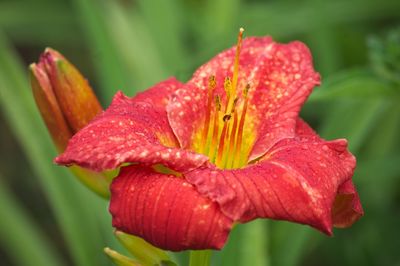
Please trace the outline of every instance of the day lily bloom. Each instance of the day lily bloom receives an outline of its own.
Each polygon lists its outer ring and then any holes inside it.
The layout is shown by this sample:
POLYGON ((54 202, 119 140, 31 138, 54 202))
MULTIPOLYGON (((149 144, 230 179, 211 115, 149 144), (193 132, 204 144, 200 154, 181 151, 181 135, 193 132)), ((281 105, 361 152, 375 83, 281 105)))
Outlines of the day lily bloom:
POLYGON ((300 109, 313 88, 320 83, 319 74, 314 71, 310 52, 304 44, 297 41, 286 44, 275 43, 270 37, 252 37, 242 40, 243 29, 239 33, 237 46, 222 52, 198 69, 185 85, 172 77, 131 98, 127 97, 120 92, 116 94, 109 108, 97 117, 71 139, 65 152, 54 160, 59 164, 68 165, 76 164, 97 171, 122 167, 111 186, 110 211, 113 217, 113 226, 121 231, 141 237, 158 247, 175 251, 189 249, 221 249, 225 243, 233 224, 248 222, 257 218, 267 218, 294 222, 309 225, 328 235, 332 235, 332 227, 348 227, 364 214, 359 199, 351 179, 356 162, 354 157, 347 149, 347 141, 343 139, 327 141, 319 137, 299 116, 300 109))

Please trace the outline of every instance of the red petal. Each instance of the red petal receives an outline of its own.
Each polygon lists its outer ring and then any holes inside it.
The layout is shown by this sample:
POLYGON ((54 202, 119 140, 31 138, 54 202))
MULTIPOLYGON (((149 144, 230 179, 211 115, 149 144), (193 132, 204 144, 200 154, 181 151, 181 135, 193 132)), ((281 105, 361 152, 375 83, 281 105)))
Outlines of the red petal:
MULTIPOLYGON (((304 122, 299 122, 298 130, 300 136, 293 139, 286 139, 281 141, 271 149, 263 160, 246 168, 234 170, 208 169, 204 167, 195 170, 185 175, 186 179, 197 187, 199 191, 219 203, 222 211, 230 218, 244 222, 260 217, 284 220, 310 225, 327 234, 332 234, 332 213, 335 226, 339 217, 335 211, 334 203, 337 193, 342 193, 343 185, 351 178, 355 164, 355 159, 347 150, 347 144, 346 140, 324 141, 311 135, 312 131, 304 122)), ((338 212, 347 214, 349 205, 346 200, 346 206, 338 212)), ((347 225, 355 220, 347 219, 347 225)), ((356 211, 362 208, 349 208, 356 211)))
MULTIPOLYGON (((293 42, 289 44, 277 44, 270 37, 258 38, 253 37, 244 39, 240 59, 238 90, 238 95, 248 82, 252 85, 249 93, 250 103, 246 128, 252 127, 257 132, 256 143, 251 154, 251 160, 263 155, 271 147, 281 139, 294 136, 294 131, 297 117, 301 106, 315 85, 319 83, 319 76, 313 69, 311 54, 306 46, 299 42, 293 42)), ((217 87, 214 91, 214 95, 224 96, 223 83, 224 78, 232 75, 235 47, 234 47, 219 54, 197 70, 191 80, 186 84, 186 88, 175 91, 167 108, 170 123, 182 147, 189 148, 192 143, 196 130, 203 125, 207 103, 208 78, 215 74, 217 82, 217 87)))
POLYGON ((171 94, 182 87, 184 85, 174 77, 172 77, 142 92, 140 92, 131 99, 132 102, 146 102, 151 104, 156 109, 161 112, 165 112, 166 106, 169 101, 171 94))
POLYGON ((124 163, 133 163, 138 162, 150 165, 160 163, 179 172, 194 168, 202 164, 207 160, 205 156, 179 149, 174 135, 168 123, 166 113, 162 106, 168 91, 167 87, 175 83, 169 80, 155 86, 150 91, 155 94, 144 93, 139 95, 140 102, 136 98, 130 99, 118 92, 110 107, 70 139, 67 150, 54 161, 60 164, 77 164, 98 171, 115 168, 124 163))
POLYGON ((343 228, 351 226, 355 222, 364 214, 357 191, 356 190, 352 181, 353 180, 348 180, 341 185, 338 190, 338 194, 336 196, 332 212, 333 219, 333 223, 335 227, 343 228))
POLYGON ((257 138, 249 158, 249 162, 263 155, 275 144, 282 139, 295 136, 296 121, 301 107, 314 87, 319 84, 320 79, 319 74, 314 71, 311 54, 308 48, 302 43, 297 41, 287 44, 276 44, 272 46, 270 53, 264 57, 266 63, 258 72, 255 79, 259 81, 252 95, 252 108, 249 112, 250 118, 252 115, 256 116, 257 129, 257 138))
POLYGON ((127 233, 141 237, 159 248, 176 251, 188 249, 221 249, 226 241, 232 226, 232 221, 222 214, 217 204, 206 197, 201 196, 194 187, 183 179, 155 172, 149 168, 132 166, 122 168, 119 176, 115 178, 111 186, 111 192, 110 211, 113 217, 113 226, 127 233))
MULTIPOLYGON (((341 184, 338 189, 333 208, 332 213, 332 217, 334 226, 341 228, 352 226, 351 225, 355 222, 364 214, 358 194, 351 179, 341 184)), ((308 124, 299 118, 297 122, 296 134, 301 137, 305 137, 317 141, 321 139, 308 124)))

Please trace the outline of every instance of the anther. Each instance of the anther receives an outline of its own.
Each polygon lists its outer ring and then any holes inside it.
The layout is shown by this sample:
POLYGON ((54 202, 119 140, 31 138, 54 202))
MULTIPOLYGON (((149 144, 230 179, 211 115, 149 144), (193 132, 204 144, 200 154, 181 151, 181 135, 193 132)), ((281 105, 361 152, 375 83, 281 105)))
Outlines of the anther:
POLYGON ((223 121, 226 122, 228 122, 231 118, 231 114, 225 114, 223 117, 223 121))
POLYGON ((209 77, 209 89, 213 90, 216 86, 216 79, 214 75, 213 75, 209 77))
POLYGON ((232 85, 231 79, 228 75, 226 78, 225 76, 224 83, 224 89, 227 95, 230 94, 231 87, 232 85))
POLYGON ((203 152, 206 146, 209 132, 210 124, 211 113, 212 103, 213 92, 216 86, 216 80, 214 75, 213 75, 209 77, 208 90, 208 98, 206 114, 203 130, 201 138, 201 144, 200 151, 203 152))
POLYGON ((244 90, 243 91, 243 95, 245 98, 249 95, 248 94, 250 88, 250 84, 248 83, 247 83, 244 90))
POLYGON ((238 97, 236 97, 233 102, 233 107, 232 105, 231 113, 235 112, 235 109, 238 101, 238 97))
POLYGON ((216 107, 217 111, 220 111, 221 109, 221 99, 219 95, 218 94, 215 98, 216 107))

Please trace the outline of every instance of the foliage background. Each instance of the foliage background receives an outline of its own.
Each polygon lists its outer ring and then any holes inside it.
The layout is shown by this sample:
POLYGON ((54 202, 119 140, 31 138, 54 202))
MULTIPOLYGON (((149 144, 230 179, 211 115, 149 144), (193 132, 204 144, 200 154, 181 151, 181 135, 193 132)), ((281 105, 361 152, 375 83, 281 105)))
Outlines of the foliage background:
MULTIPOLYGON (((176 76, 183 81, 187 80, 195 69, 213 55, 235 43, 237 29, 241 26, 246 28, 246 35, 272 35, 276 40, 284 42, 297 39, 306 43, 312 49, 316 67, 323 77, 323 85, 314 92, 301 114, 324 137, 329 139, 344 137, 350 140, 350 148, 359 160, 354 179, 361 196, 366 215, 349 230, 335 230, 334 238, 329 238, 307 227, 290 223, 262 220, 236 227, 226 248, 213 256, 214 265, 400 265, 400 230, 400 98, 400 1, 396 0, 300 0, 241 1, 237 0, 102 0, 0 0, 0 145, 1 149, 0 172, 0 265, 79 265, 112 265, 101 250, 105 245, 121 251, 113 236, 106 202, 88 191, 63 168, 54 166, 51 162, 56 153, 33 102, 27 79, 27 65, 35 61, 45 47, 50 46, 60 51, 82 70, 96 90, 104 106, 108 105, 113 94, 119 89, 131 95, 169 76, 176 76)), ((187 253, 175 254, 182 264, 187 265, 187 253)))

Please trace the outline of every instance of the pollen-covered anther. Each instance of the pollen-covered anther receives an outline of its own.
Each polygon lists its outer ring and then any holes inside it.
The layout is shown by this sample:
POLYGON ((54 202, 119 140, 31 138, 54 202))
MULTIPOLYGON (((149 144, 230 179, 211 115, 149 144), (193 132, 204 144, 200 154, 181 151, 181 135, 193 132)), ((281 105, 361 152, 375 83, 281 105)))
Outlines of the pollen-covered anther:
POLYGON ((223 117, 223 122, 228 122, 231 118, 231 114, 225 114, 223 117))
POLYGON ((210 127, 210 121, 212 110, 213 93, 215 88, 217 84, 216 81, 215 76, 210 76, 208 86, 208 90, 207 105, 206 114, 201 140, 200 152, 203 153, 206 146, 210 127))

